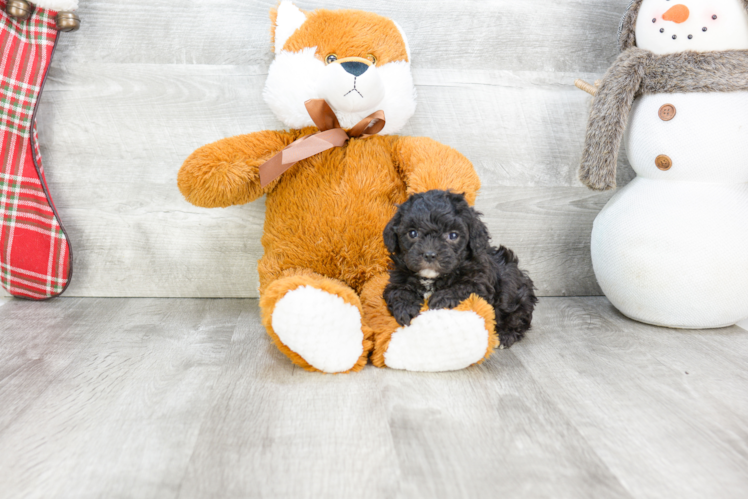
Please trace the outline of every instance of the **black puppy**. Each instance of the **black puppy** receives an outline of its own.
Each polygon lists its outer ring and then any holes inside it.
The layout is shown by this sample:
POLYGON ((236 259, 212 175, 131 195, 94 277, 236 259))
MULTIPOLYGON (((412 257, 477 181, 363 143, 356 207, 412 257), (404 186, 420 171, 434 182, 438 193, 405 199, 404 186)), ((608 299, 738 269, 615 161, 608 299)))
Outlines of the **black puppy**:
POLYGON ((384 230, 384 242, 390 253, 393 264, 390 271, 390 280, 384 292, 384 298, 390 312, 400 325, 409 325, 412 319, 418 316, 426 298, 430 309, 454 308, 475 293, 494 307, 497 321, 496 330, 500 338, 502 348, 510 348, 530 328, 534 307, 537 301, 532 280, 518 268, 518 260, 512 251, 504 247, 490 247, 488 231, 480 219, 481 214, 468 205, 463 195, 445 191, 435 190, 411 196, 400 208, 384 230))

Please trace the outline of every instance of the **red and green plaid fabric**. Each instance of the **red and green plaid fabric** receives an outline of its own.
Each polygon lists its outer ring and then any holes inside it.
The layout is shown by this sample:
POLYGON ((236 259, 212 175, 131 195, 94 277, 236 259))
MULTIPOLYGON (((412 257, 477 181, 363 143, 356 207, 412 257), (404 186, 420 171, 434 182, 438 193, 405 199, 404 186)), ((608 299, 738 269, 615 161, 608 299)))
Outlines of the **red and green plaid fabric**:
POLYGON ((39 300, 57 296, 65 290, 71 277, 71 254, 68 240, 56 214, 43 171, 36 132, 35 112, 57 39, 55 13, 38 7, 27 21, 16 21, 5 13, 6 0, 0 0, 0 51, 2 55, 0 62, 0 283, 13 296, 39 300))

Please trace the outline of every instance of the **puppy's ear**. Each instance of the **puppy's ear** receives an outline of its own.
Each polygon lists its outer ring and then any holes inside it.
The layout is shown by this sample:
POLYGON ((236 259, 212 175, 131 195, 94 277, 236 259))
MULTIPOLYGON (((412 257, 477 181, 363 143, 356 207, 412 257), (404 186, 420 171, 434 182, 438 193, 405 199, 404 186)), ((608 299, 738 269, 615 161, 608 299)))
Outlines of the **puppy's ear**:
POLYGON ((448 199, 456 211, 461 212, 467 206, 469 206, 465 198, 465 193, 458 193, 450 190, 446 190, 446 195, 448 199))
POLYGON ((396 254, 398 250, 399 244, 397 233, 398 227, 402 218, 401 210, 399 210, 386 226, 383 234, 385 246, 391 254, 396 254))
POLYGON ((448 195, 451 202, 459 217, 468 225, 469 235, 468 246, 473 255, 484 252, 488 246, 490 238, 485 225, 480 219, 482 214, 478 212, 468 204, 463 194, 449 192, 448 195))
POLYGON ((481 214, 471 207, 467 208, 469 214, 467 218, 469 233, 470 233, 468 245, 473 255, 485 252, 489 244, 490 238, 486 226, 480 219, 481 214))

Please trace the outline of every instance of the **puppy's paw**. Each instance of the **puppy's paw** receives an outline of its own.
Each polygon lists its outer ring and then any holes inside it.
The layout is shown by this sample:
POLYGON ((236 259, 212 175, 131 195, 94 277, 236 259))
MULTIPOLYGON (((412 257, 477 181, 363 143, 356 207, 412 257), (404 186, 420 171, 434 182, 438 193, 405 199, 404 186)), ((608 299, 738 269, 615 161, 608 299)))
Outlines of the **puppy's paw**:
POLYGON ((518 332, 510 331, 504 331, 499 333, 500 343, 500 349, 508 349, 512 347, 512 345, 523 338, 523 334, 518 332))
POLYGON ((399 325, 404 326, 409 326, 412 320, 420 314, 421 304, 415 303, 404 303, 390 308, 390 309, 393 316, 399 325))
POLYGON ((444 290, 442 291, 436 292, 429 298, 428 303, 429 309, 452 309, 458 306, 462 301, 459 296, 455 295, 451 290, 444 290))

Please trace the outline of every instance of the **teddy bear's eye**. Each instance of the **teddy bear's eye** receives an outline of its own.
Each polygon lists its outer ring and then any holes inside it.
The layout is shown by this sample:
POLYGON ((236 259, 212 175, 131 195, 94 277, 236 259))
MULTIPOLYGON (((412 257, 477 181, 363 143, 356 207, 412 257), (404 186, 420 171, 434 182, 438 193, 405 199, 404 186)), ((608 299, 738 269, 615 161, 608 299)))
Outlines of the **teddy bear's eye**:
POLYGON ((409 233, 410 238, 414 239, 418 237, 418 232, 415 230, 411 230, 409 233))
POLYGON ((368 54, 367 57, 368 60, 372 62, 372 64, 376 65, 377 61, 377 58, 372 54, 368 54))
POLYGON ((450 232, 448 236, 449 240, 455 241, 455 240, 459 239, 459 234, 456 232, 450 232))
POLYGON ((325 58, 326 64, 331 64, 335 62, 338 58, 336 54, 330 54, 325 58))

